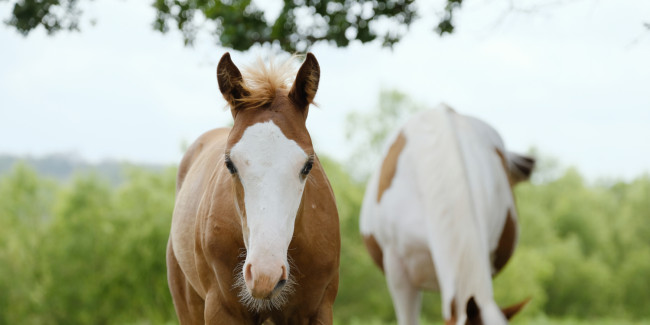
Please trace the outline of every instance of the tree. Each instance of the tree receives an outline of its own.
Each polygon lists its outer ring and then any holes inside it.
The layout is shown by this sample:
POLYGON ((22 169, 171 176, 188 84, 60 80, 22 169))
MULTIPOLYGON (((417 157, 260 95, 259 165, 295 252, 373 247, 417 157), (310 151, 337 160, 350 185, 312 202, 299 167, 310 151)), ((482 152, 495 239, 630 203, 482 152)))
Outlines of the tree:
MULTIPOLYGON (((154 29, 164 33, 174 25, 181 31, 186 44, 191 44, 200 28, 198 21, 203 20, 213 22, 214 31, 220 45, 242 51, 256 44, 277 44, 283 49, 289 51, 304 51, 316 42, 325 41, 344 47, 354 40, 364 43, 379 39, 384 46, 391 46, 399 41, 404 35, 413 21, 417 18, 415 0, 284 0, 284 5, 275 21, 268 21, 263 11, 250 0, 154 0, 153 6, 156 11, 154 29), (380 24, 386 28, 376 28, 380 24)), ((41 25, 50 35, 63 30, 79 30, 79 23, 82 13, 79 7, 80 0, 16 0, 10 18, 5 22, 25 36, 41 25)), ((440 35, 453 32, 454 28, 452 20, 454 10, 460 7, 462 0, 447 0, 443 16, 436 29, 440 35)))
POLYGON ((386 139, 390 136, 415 113, 424 109, 424 106, 415 102, 405 94, 397 90, 381 90, 379 95, 377 108, 367 112, 352 112, 348 114, 346 124, 346 137, 350 142, 353 152, 349 160, 348 167, 358 179, 364 179, 368 177, 375 166, 379 164, 380 160, 380 156, 385 146, 386 139))
MULTIPOLYGON (((345 47, 355 40, 365 43, 378 40, 385 46, 391 47, 406 34, 410 25, 418 18, 415 0, 285 0, 278 17, 273 21, 267 20, 264 11, 251 0, 153 0, 153 6, 156 12, 156 18, 153 24, 155 30, 166 33, 172 25, 181 31, 186 45, 192 45, 198 31, 202 30, 204 25, 211 25, 219 45, 241 51, 246 50, 256 44, 276 44, 286 51, 305 51, 317 42, 328 42, 340 47, 345 47), (202 20, 213 24, 201 24, 202 20)), ((35 29, 41 26, 51 35, 63 30, 78 31, 82 14, 79 3, 87 0, 14 0, 13 11, 5 23, 25 36, 35 29)), ((441 36, 453 33, 455 28, 453 17, 455 12, 461 7, 463 0, 446 0, 441 16, 434 31, 441 36)), ((510 11, 535 12, 539 6, 524 8, 515 7, 512 0, 510 11)), ((650 23, 644 22, 643 26, 650 31, 650 23)), ((553 1, 544 5, 563 3, 553 1)))

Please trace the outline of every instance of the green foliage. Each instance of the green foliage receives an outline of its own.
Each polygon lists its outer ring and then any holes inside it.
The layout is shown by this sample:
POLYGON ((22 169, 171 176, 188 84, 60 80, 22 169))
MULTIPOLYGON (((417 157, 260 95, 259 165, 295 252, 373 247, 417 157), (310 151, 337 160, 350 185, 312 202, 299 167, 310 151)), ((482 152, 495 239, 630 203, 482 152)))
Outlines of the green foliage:
POLYGON ((391 300, 382 273, 375 265, 365 250, 359 231, 358 217, 363 197, 363 185, 353 180, 341 165, 325 157, 320 157, 335 194, 340 219, 342 243, 341 259, 339 291, 335 308, 337 316, 346 323, 361 315, 371 315, 378 319, 389 320, 394 318, 391 300), (360 297, 364 297, 362 302, 360 297))
POLYGON ((396 27, 409 26, 415 17, 416 8, 413 4, 414 0, 319 1, 301 1, 285 0, 279 15, 274 22, 267 21, 263 11, 250 0, 234 0, 226 2, 198 0, 156 0, 153 6, 157 9, 156 29, 163 32, 167 30, 169 21, 173 21, 183 33, 186 43, 192 41, 197 31, 195 18, 196 13, 201 13, 204 18, 216 23, 216 33, 222 46, 230 47, 236 50, 245 50, 256 44, 274 43, 289 51, 304 51, 317 41, 328 41, 340 47, 346 47, 351 40, 358 40, 364 43, 380 38, 384 45, 390 46, 400 40, 404 32, 398 32, 401 28, 392 28, 380 33, 371 25, 378 20, 388 21, 396 27))
MULTIPOLYGON (((59 182, 43 177, 24 165, 19 165, 0 179, 0 324, 159 324, 176 322, 166 280, 165 251, 174 199, 175 169, 155 171, 134 167, 126 171, 126 180, 118 188, 95 174, 79 174, 70 182, 59 182)), ((574 169, 568 169, 553 181, 521 184, 516 190, 521 231, 519 245, 511 261, 494 281, 496 301, 505 306, 531 296, 533 300, 515 320, 522 324, 644 324, 640 320, 650 318, 646 304, 650 299, 650 177, 644 176, 629 182, 589 183, 574 169)), ((342 241, 340 290, 335 307, 336 324, 395 324, 394 312, 383 274, 373 263, 366 251, 358 231, 358 217, 365 185, 350 177, 349 168, 326 157, 320 157, 334 189, 340 214, 342 241)), ((428 293, 424 298, 422 319, 424 324, 440 323, 440 294, 428 293)))
POLYGON ((40 26, 44 27, 48 34, 53 34, 61 30, 78 30, 79 18, 81 12, 78 8, 78 0, 18 0, 14 5, 12 15, 6 23, 16 28, 21 34, 26 35, 32 30, 40 26))
POLYGON ((562 177, 549 183, 520 185, 516 191, 521 230, 519 246, 512 261, 495 281, 496 300, 509 303, 529 295, 533 297, 530 307, 525 310, 524 315, 546 314, 556 317, 568 316, 586 319, 605 317, 648 317, 648 310, 642 305, 650 299, 650 288, 647 278, 647 269, 650 259, 646 234, 641 224, 646 224, 650 217, 649 194, 650 179, 645 175, 630 183, 618 183, 613 186, 587 184, 575 169, 568 169, 562 177))
POLYGON ((348 114, 345 128, 346 132, 346 138, 350 141, 350 145, 354 150, 350 158, 349 168, 352 169, 355 175, 361 175, 360 179, 366 178, 369 174, 373 167, 378 165, 381 152, 388 136, 392 135, 411 115, 425 108, 421 105, 414 102, 405 94, 396 90, 381 90, 379 96, 377 109, 372 111, 363 113, 355 112, 348 114))
POLYGON ((42 270, 39 264, 42 254, 35 254, 41 246, 40 236, 44 231, 48 216, 54 205, 57 188, 55 184, 47 180, 41 179, 32 171, 24 165, 18 164, 11 174, 2 178, 0 182, 0 324, 28 324, 33 322, 28 316, 36 312, 34 302, 40 300, 42 295, 42 288, 33 284, 34 279, 42 275, 42 270))
MULTIPOLYGON (((203 0, 154 0, 153 4, 156 14, 154 29, 164 33, 168 31, 172 25, 182 32, 185 44, 191 44, 206 21, 212 22, 213 31, 220 45, 242 51, 246 50, 257 44, 276 44, 286 51, 305 51, 315 43, 321 41, 328 42, 339 47, 345 47, 355 40, 364 43, 378 40, 385 46, 391 46, 400 41, 417 15, 414 0, 371 0, 353 1, 331 0, 284 0, 278 17, 274 17, 275 21, 269 21, 265 13, 250 0, 233 0, 225 1, 203 0)), ((79 6, 80 0, 15 0, 12 13, 6 23, 25 35, 42 25, 50 35, 62 30, 79 30, 79 23, 82 12, 79 6)), ((444 14, 435 31, 441 35, 453 32, 452 15, 455 10, 460 7, 461 0, 448 0, 444 9, 444 14)))
POLYGON ((133 169, 126 184, 115 190, 108 182, 95 175, 79 175, 66 187, 38 177, 32 170, 20 165, 0 180, 0 193, 3 199, 0 203, 0 248, 0 324, 122 324, 139 320, 161 323, 175 318, 166 282, 165 249, 174 197, 174 169, 163 172, 149 172, 142 169, 133 169))
MULTIPOLYGON (((163 33, 168 32, 171 24, 180 30, 185 44, 192 44, 198 32, 204 28, 206 21, 212 22, 212 32, 220 45, 242 51, 247 50, 257 44, 277 44, 284 50, 289 52, 306 51, 316 42, 328 42, 339 47, 346 47, 353 41, 364 43, 379 40, 384 46, 391 47, 402 39, 412 22, 418 18, 415 0, 368 0, 354 1, 332 0, 284 0, 278 17, 273 21, 268 21, 265 13, 250 0, 153 0, 156 17, 153 25, 154 29, 163 33), (382 27, 376 28, 379 23, 382 27)), ((82 11, 79 7, 80 0, 13 0, 13 9, 10 17, 4 22, 26 36, 40 25, 51 35, 62 30, 79 30, 82 11)), ((434 30, 438 35, 451 34, 455 31, 454 14, 462 6, 463 0, 446 0, 441 16, 434 30)), ((644 21, 643 26, 650 29, 650 23, 644 21)), ((522 11, 535 11, 533 6, 522 11)))
POLYGON ((445 11, 443 19, 439 23, 435 30, 442 36, 446 33, 450 34, 454 32, 453 17, 453 13, 458 9, 459 9, 462 3, 462 0, 448 0, 445 7, 445 11))

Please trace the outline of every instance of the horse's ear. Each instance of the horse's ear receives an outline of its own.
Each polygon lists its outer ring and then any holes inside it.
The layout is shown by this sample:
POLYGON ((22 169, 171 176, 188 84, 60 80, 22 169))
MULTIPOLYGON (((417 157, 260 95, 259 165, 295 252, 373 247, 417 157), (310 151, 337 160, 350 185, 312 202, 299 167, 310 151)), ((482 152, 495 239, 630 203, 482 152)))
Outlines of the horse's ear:
POLYGON ((511 162, 509 167, 511 176, 515 184, 529 179, 534 169, 536 162, 534 158, 528 156, 522 155, 512 152, 508 152, 508 160, 511 162))
POLYGON ((502 308, 501 309, 504 315, 508 320, 510 319, 520 311, 531 299, 531 297, 529 297, 520 302, 510 306, 502 308))
POLYGON ((235 111, 240 99, 248 94, 243 85, 243 78, 241 73, 232 61, 229 53, 227 51, 221 58, 217 67, 217 77, 219 88, 224 98, 230 106, 234 117, 235 111))
POLYGON ((476 303, 476 302, 473 296, 468 300, 466 310, 467 319, 467 323, 473 325, 477 325, 482 324, 480 313, 480 309, 476 303))
POLYGON ((307 109, 310 103, 312 103, 317 91, 320 77, 320 68, 318 62, 312 53, 307 53, 306 58, 299 70, 293 85, 289 93, 289 96, 298 107, 302 109, 307 109))

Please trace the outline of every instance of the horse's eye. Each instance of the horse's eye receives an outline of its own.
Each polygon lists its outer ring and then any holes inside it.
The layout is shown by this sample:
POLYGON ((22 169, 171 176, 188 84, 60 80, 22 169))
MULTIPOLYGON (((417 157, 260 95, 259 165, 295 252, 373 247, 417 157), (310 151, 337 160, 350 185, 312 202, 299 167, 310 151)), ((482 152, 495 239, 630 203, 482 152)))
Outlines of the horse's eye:
POLYGON ((229 158, 226 158, 225 163, 226 167, 231 174, 233 174, 233 175, 237 173, 237 170, 232 162, 229 158))
POLYGON ((309 160, 310 161, 307 161, 300 172, 302 176, 307 176, 311 170, 313 166, 313 161, 309 160))

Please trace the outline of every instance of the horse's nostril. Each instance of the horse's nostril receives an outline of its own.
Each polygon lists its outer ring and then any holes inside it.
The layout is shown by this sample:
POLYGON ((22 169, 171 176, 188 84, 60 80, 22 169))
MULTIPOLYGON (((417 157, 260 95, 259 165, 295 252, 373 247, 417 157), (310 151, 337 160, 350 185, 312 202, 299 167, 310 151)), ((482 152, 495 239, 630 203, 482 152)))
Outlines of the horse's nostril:
POLYGON ((252 264, 249 264, 245 266, 245 274, 244 272, 245 281, 252 281, 252 264))
POLYGON ((285 266, 284 265, 280 268, 282 269, 282 273, 280 279, 286 280, 287 278, 287 270, 285 266))
POLYGON ((287 280, 283 279, 279 281, 278 282, 273 290, 275 291, 276 290, 282 289, 285 284, 286 284, 287 280))

